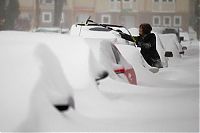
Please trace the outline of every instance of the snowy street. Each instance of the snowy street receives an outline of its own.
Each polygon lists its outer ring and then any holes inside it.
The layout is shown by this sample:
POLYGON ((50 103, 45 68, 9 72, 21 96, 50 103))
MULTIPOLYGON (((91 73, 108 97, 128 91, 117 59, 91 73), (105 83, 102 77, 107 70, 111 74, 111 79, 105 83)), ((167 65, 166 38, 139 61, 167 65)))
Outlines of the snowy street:
MULTIPOLYGON (((177 58, 169 59, 169 66, 162 68, 156 73, 152 73, 147 69, 135 63, 135 60, 130 61, 123 55, 129 62, 135 70, 137 81, 137 86, 123 81, 114 74, 96 82, 96 77, 103 71, 107 70, 96 58, 91 48, 83 38, 67 35, 69 34, 55 34, 27 32, 7 31, 0 31, 0 74, 0 130, 3 131, 96 131, 119 131, 144 132, 148 131, 153 132, 197 132, 199 128, 199 49, 200 42, 195 40, 187 44, 187 49, 181 58, 177 58), (67 105, 70 107, 65 111, 61 112, 54 107, 56 105, 67 105)), ((103 52, 101 59, 108 64, 103 52)), ((129 47, 123 48, 128 51, 129 47)))

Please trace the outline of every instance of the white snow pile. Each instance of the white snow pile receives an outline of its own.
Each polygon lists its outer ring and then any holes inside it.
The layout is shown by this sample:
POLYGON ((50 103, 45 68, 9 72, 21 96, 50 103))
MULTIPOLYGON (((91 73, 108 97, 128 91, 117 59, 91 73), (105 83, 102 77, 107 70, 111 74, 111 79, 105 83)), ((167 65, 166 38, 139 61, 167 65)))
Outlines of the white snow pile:
POLYGON ((0 76, 0 131, 95 131, 140 131, 165 132, 172 131, 197 132, 199 128, 199 45, 196 40, 191 44, 187 46, 188 49, 182 58, 178 58, 166 68, 160 69, 158 73, 154 74, 138 68, 136 74, 140 73, 139 78, 140 80, 139 85, 132 85, 107 78, 103 80, 97 86, 95 79, 98 74, 103 71, 101 65, 96 61, 84 39, 67 35, 53 34, 31 33, 26 32, 2 31, 0 34, 0 76), (61 112, 54 107, 54 105, 64 105, 69 105, 68 110, 61 112), (142 82, 142 72, 144 77, 142 82))

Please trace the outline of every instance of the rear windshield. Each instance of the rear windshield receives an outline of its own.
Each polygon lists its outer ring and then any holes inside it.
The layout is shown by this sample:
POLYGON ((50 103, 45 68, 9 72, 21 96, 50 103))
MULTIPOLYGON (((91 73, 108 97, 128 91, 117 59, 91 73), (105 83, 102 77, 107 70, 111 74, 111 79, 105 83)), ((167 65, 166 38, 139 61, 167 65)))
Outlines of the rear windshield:
POLYGON ((112 30, 106 28, 100 27, 93 27, 95 28, 91 28, 88 30, 95 31, 104 31, 107 32, 112 30))

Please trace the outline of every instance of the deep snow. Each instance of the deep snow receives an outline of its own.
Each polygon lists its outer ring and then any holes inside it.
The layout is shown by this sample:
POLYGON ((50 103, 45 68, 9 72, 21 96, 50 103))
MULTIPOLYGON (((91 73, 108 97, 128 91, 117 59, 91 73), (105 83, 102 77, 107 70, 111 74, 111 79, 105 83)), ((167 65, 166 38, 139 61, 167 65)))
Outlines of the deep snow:
POLYGON ((93 58, 89 48, 85 44, 83 39, 66 35, 34 33, 6 31, 8 32, 0 32, 0 107, 0 130, 3 131, 141 131, 164 132, 173 131, 190 132, 199 131, 199 42, 195 41, 187 46, 188 49, 183 57, 170 60, 169 67, 161 69, 155 74, 151 73, 139 68, 137 70, 139 74, 138 77, 139 83, 137 86, 107 78, 101 81, 98 87, 94 81, 95 74, 102 70, 100 66, 93 58), (55 104, 68 104, 71 106, 68 111, 62 113, 52 106, 55 104))

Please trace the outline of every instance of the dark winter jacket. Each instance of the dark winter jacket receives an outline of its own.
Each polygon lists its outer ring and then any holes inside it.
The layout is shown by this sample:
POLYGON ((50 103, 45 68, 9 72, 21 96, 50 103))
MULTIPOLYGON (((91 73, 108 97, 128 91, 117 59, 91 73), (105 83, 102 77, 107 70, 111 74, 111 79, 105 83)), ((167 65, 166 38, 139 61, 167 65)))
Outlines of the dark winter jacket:
POLYGON ((139 47, 141 47, 141 51, 140 51, 147 63, 151 66, 155 66, 155 64, 159 62, 161 63, 160 61, 160 57, 156 49, 156 37, 154 33, 150 33, 143 36, 139 36, 133 37, 127 34, 121 33, 120 34, 123 39, 124 39, 135 42, 136 40, 136 45, 139 47))

